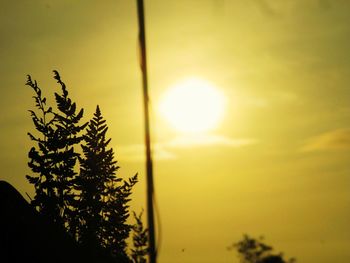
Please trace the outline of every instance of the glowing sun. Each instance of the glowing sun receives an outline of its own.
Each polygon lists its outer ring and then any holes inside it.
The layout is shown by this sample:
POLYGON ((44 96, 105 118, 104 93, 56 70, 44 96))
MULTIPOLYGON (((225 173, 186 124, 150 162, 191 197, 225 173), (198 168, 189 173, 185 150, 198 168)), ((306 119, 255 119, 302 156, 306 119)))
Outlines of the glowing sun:
POLYGON ((223 116, 225 103, 225 97, 220 91, 211 84, 206 81, 199 79, 188 79, 173 86, 168 89, 163 96, 160 102, 160 112, 167 122, 177 130, 181 132, 196 133, 205 132, 216 128, 223 116))

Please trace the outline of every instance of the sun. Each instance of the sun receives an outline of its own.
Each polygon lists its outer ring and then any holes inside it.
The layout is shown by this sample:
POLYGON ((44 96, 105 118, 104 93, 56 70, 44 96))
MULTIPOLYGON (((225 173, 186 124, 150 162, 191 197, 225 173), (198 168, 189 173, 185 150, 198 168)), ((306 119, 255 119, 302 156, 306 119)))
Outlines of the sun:
POLYGON ((178 83, 168 89, 163 96, 160 101, 159 109, 161 114, 167 122, 179 132, 188 133, 203 133, 215 129, 223 118, 225 103, 225 98, 218 88, 204 80, 196 78, 191 78, 178 83))

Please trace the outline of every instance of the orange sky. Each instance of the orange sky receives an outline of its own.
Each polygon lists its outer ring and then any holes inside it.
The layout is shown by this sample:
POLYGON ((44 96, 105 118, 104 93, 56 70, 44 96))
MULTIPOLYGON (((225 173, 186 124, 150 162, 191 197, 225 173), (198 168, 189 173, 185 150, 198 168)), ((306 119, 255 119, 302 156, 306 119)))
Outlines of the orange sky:
MULTIPOLYGON (((162 227, 160 262, 175 263, 238 262, 233 252, 227 252, 226 247, 246 233, 255 236, 264 235, 267 242, 289 257, 296 257, 298 262, 317 263, 346 263, 350 261, 350 167, 350 94, 349 90, 350 72, 350 1, 298 0, 293 1, 263 0, 232 1, 228 0, 179 0, 173 1, 145 0, 153 138, 155 154, 155 180, 162 227), (226 96, 227 104, 225 116, 218 128, 195 141, 174 130, 158 113, 159 99, 170 86, 190 77, 197 77, 214 84, 226 96)), ((0 178, 9 181, 23 193, 32 193, 31 187, 25 180, 27 156, 31 143, 25 133, 34 129, 28 112, 33 106, 31 90, 24 85, 28 74, 38 81, 49 101, 53 101, 52 94, 58 87, 52 77, 52 70, 57 69, 66 83, 72 99, 85 109, 85 119, 90 119, 98 103, 109 126, 109 135, 121 167, 120 175, 127 177, 139 172, 141 179, 135 190, 132 209, 139 211, 145 206, 144 183, 142 98, 140 73, 138 63, 136 1, 95 1, 42 0, 38 1, 0 1, 0 14, 1 138, 0 162, 2 167, 0 178)))

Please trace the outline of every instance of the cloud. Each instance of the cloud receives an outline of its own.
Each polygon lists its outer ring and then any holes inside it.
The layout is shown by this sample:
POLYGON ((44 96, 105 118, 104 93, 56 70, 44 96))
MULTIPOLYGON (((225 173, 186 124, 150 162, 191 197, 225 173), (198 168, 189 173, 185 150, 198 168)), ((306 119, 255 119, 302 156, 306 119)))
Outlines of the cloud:
POLYGON ((301 150, 304 152, 320 151, 335 150, 339 150, 350 149, 350 129, 337 129, 335 130, 323 133, 309 139, 306 143, 302 148, 301 150))
POLYGON ((264 108, 277 106, 284 105, 293 105, 302 103, 302 98, 298 94, 291 92, 287 90, 282 90, 271 93, 263 95, 265 96, 248 95, 238 94, 234 95, 236 99, 233 104, 238 108, 264 108))
POLYGON ((235 148, 256 143, 256 140, 252 139, 233 139, 228 137, 217 135, 195 135, 191 136, 187 135, 188 136, 180 136, 175 138, 164 144, 166 147, 173 148, 182 148, 205 147, 212 146, 231 147, 235 147, 235 148))
MULTIPOLYGON (((173 151, 180 149, 184 149, 204 147, 223 147, 236 148, 254 144, 258 141, 251 139, 233 139, 228 137, 217 135, 187 135, 185 136, 179 136, 172 139, 168 141, 163 142, 154 144, 152 148, 153 159, 158 161, 165 160, 173 160, 177 158, 177 155, 173 151)), ((145 160, 145 146, 142 144, 134 144, 130 145, 115 147, 118 160, 126 161, 130 161, 137 162, 145 160)))
MULTIPOLYGON (((133 144, 131 145, 125 145, 117 147, 115 147, 117 155, 117 159, 119 160, 126 161, 132 161, 136 162, 145 160, 145 146, 142 144, 133 144)), ((158 144, 157 144, 153 146, 152 152, 152 156, 154 160, 167 160, 176 159, 176 155, 165 149, 162 145, 158 144)))

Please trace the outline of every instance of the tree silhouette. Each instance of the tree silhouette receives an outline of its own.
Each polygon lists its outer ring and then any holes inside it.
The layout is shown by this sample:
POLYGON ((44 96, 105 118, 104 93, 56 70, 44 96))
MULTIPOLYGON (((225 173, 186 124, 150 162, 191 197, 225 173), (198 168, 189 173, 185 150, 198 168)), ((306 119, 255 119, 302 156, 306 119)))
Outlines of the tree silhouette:
POLYGON ((74 146, 80 142, 82 138, 79 133, 85 128, 86 124, 78 125, 83 115, 83 108, 76 114, 76 104, 72 102, 68 96, 68 92, 57 71, 54 71, 54 77, 61 86, 62 94, 55 93, 57 112, 53 111, 52 107, 46 108, 46 98, 42 97, 41 90, 38 86, 36 81, 33 82, 29 74, 26 85, 30 86, 34 91, 35 106, 39 111, 41 115, 39 117, 32 109, 30 111, 35 128, 41 135, 35 136, 31 133, 27 133, 31 139, 37 143, 36 147, 32 147, 28 154, 30 161, 28 164, 34 174, 26 176, 30 183, 34 185, 35 189, 35 195, 32 201, 32 205, 54 222, 66 227, 70 225, 70 221, 73 216, 72 211, 72 207, 74 207, 74 195, 72 191, 75 178, 77 174, 74 169, 79 154, 75 152, 74 146))
POLYGON ((77 208, 77 216, 79 220, 77 232, 78 240, 81 243, 92 249, 102 247, 119 259, 123 261, 128 260, 126 249, 127 245, 126 240, 129 236, 131 226, 126 222, 129 216, 128 205, 130 195, 133 187, 137 181, 137 175, 125 181, 115 175, 119 168, 114 158, 113 148, 107 148, 111 140, 106 138, 106 133, 108 129, 106 122, 102 116, 99 106, 97 106, 94 116, 90 121, 84 137, 84 141, 81 146, 83 150, 83 157, 79 157, 81 169, 79 178, 76 181, 76 190, 80 192, 79 200, 77 208))
POLYGON ((272 253, 273 249, 272 247, 263 243, 263 238, 261 237, 258 239, 252 238, 247 235, 244 235, 242 240, 228 247, 229 250, 236 249, 239 255, 240 261, 242 263, 293 263, 297 261, 293 258, 287 260, 283 259, 283 253, 275 254, 272 253))

